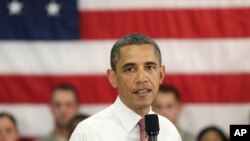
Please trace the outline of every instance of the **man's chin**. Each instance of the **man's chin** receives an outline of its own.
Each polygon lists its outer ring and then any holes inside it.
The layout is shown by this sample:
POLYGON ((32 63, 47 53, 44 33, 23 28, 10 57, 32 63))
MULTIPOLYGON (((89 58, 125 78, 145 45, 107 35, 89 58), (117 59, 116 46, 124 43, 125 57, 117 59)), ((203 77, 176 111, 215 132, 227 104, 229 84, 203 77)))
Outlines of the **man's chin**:
POLYGON ((59 122, 56 124, 60 127, 67 127, 68 126, 68 122, 59 122))
POLYGON ((148 101, 142 101, 144 102, 140 102, 138 105, 139 108, 142 109, 148 108, 151 107, 152 102, 148 101))

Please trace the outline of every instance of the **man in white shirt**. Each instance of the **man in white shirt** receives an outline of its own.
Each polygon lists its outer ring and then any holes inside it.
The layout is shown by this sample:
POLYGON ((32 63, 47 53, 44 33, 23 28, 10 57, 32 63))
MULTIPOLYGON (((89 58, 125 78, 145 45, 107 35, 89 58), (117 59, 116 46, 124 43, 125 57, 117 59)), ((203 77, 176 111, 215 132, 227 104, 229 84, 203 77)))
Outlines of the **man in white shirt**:
MULTIPOLYGON (((137 34, 129 34, 118 40, 114 45, 111 51, 111 69, 107 69, 107 76, 111 85, 118 90, 118 96, 115 102, 109 107, 78 124, 69 141, 142 141, 140 128, 138 122, 147 114, 152 114, 151 105, 158 92, 159 86, 162 82, 164 77, 165 69, 161 64, 161 54, 158 45, 151 39, 145 35, 137 34)), ((158 137, 158 141, 181 141, 179 133, 173 124, 168 120, 162 116, 158 116, 160 129, 158 137)))

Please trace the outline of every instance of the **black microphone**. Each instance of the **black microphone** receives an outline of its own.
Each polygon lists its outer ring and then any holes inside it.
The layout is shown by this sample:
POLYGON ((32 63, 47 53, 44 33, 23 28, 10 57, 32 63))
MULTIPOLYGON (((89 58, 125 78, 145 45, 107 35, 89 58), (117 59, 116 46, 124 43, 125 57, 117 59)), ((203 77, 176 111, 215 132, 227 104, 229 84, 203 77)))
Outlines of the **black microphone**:
POLYGON ((149 114, 145 116, 145 129, 148 136, 148 141, 157 141, 157 136, 159 133, 159 123, 157 114, 149 114))

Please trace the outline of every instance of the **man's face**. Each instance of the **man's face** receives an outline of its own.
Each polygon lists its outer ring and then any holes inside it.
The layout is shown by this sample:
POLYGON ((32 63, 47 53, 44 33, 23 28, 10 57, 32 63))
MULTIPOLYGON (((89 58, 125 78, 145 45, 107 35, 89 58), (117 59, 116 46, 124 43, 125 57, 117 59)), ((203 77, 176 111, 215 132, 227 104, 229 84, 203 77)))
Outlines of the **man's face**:
POLYGON ((158 91, 159 86, 162 82, 164 75, 164 67, 160 66, 159 60, 157 57, 153 46, 147 44, 143 45, 134 45, 122 47, 120 50, 118 59, 116 65, 116 72, 109 70, 108 72, 108 76, 112 86, 118 89, 119 96, 124 104, 134 111, 138 111, 138 109, 147 108, 151 105, 158 91))
POLYGON ((18 131, 17 130, 15 126, 8 117, 1 117, 0 120, 0 141, 17 141, 19 137, 18 131))
POLYGON ((176 123, 180 109, 180 105, 176 98, 173 94, 172 92, 162 93, 164 92, 159 92, 159 93, 156 98, 152 105, 153 111, 154 111, 159 114, 167 118, 174 123, 176 123))
POLYGON ((75 96, 73 92, 69 90, 56 90, 53 95, 52 97, 51 108, 53 114, 57 125, 63 127, 67 126, 71 119, 76 115, 78 108, 78 104, 75 96))

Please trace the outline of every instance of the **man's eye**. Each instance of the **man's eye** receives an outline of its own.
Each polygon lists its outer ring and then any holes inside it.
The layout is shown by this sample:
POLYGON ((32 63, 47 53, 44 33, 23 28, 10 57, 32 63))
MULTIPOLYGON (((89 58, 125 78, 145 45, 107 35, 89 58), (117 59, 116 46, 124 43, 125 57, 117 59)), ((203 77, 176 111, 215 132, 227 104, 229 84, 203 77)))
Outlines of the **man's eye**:
POLYGON ((58 108, 61 107, 61 103, 57 102, 53 104, 55 105, 54 106, 58 108))
POLYGON ((157 67, 153 66, 146 66, 146 69, 149 70, 153 70, 157 67))
POLYGON ((126 72, 130 72, 134 71, 134 68, 132 67, 128 67, 127 69, 126 67, 124 71, 126 72))

